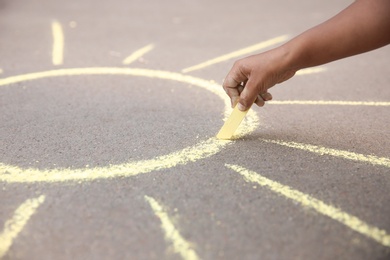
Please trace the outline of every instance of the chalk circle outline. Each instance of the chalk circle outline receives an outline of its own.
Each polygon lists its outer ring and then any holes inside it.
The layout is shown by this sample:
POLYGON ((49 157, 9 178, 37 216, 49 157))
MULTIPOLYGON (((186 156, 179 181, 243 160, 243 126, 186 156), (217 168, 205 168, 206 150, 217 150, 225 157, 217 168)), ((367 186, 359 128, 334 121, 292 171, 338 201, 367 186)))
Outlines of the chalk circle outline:
MULTIPOLYGON (((21 168, 17 166, 9 165, 0 162, 0 181, 4 182, 13 183, 50 182, 80 181, 120 177, 128 177, 159 170, 166 169, 185 164, 209 157, 217 153, 227 146, 235 142, 230 140, 218 140, 215 136, 191 146, 186 147, 181 150, 158 156, 154 158, 137 161, 132 161, 121 164, 111 165, 103 167, 85 168, 81 168, 73 169, 69 168, 51 169, 21 168)), ((226 120, 229 115, 231 110, 229 101, 227 100, 226 95, 220 86, 214 82, 195 77, 174 72, 156 70, 133 68, 107 67, 93 67, 89 68, 75 68, 52 70, 19 75, 6 78, 0 79, 0 87, 17 83, 47 78, 67 76, 98 75, 111 75, 134 76, 153 78, 176 81, 196 86, 214 93, 224 101, 224 115, 226 120)), ((258 126, 259 122, 257 115, 253 111, 249 111, 246 118, 236 134, 236 137, 242 137, 251 132, 258 126)))

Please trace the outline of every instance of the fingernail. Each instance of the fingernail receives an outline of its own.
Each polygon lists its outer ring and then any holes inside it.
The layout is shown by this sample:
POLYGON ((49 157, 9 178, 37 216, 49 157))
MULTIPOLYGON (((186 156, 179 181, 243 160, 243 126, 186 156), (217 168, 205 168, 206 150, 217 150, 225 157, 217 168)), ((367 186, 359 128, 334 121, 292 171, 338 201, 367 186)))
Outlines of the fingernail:
POLYGON ((237 104, 239 110, 244 112, 245 110, 246 112, 246 107, 240 103, 238 103, 238 106, 237 104))

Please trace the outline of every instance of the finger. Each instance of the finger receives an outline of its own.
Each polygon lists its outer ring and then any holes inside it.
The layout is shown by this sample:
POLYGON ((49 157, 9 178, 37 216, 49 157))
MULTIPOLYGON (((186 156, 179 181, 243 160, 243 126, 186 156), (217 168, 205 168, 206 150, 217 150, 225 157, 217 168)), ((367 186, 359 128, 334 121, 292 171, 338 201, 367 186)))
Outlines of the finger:
POLYGON ((255 104, 259 106, 260 107, 264 106, 266 101, 268 101, 272 100, 272 96, 271 93, 265 92, 267 93, 259 94, 257 97, 255 101, 255 104))
POLYGON ((271 93, 267 92, 266 93, 260 94, 260 95, 264 101, 268 101, 272 100, 273 97, 272 97, 271 93))
POLYGON ((240 85, 240 82, 235 81, 232 77, 226 77, 223 83, 223 87, 228 96, 230 97, 231 101, 231 105, 233 108, 238 101, 240 94, 240 93, 237 87, 240 85))
MULTIPOLYGON (((251 79, 249 79, 245 87, 240 95, 239 104, 239 108, 241 111, 245 111, 249 109, 256 100, 258 98, 258 94, 257 90, 256 85, 252 83, 251 79)), ((265 101, 261 98, 260 99, 264 101, 263 102, 265 101)))
POLYGON ((245 83, 248 79, 248 78, 244 72, 243 74, 243 69, 240 61, 236 61, 231 69, 225 78, 223 85, 224 88, 234 88, 241 84, 241 83, 245 83))
POLYGON ((259 94, 254 103, 258 106, 261 107, 265 105, 265 101, 259 94))
POLYGON ((234 106, 237 102, 239 98, 240 94, 242 90, 238 90, 239 86, 247 81, 247 77, 241 72, 240 67, 240 63, 236 62, 226 77, 223 84, 223 87, 225 91, 231 99, 232 106, 234 106))
POLYGON ((225 89, 225 90, 227 94, 230 98, 231 102, 231 106, 232 108, 237 104, 239 99, 240 93, 238 89, 239 88, 229 88, 225 89))

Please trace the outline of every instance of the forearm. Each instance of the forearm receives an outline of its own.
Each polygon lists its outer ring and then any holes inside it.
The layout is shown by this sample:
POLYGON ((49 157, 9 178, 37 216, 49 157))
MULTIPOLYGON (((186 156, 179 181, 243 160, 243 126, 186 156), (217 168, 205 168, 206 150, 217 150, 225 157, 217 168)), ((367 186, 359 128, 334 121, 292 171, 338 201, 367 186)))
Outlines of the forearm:
POLYGON ((264 101, 271 100, 264 96, 272 86, 289 79, 300 69, 319 65, 368 51, 378 48, 390 43, 390 0, 358 0, 329 20, 307 31, 279 47, 263 53, 247 57, 236 62, 224 80, 223 87, 231 99, 233 105, 238 101, 240 110, 246 111, 254 102, 260 106, 264 105, 264 101))
POLYGON ((289 67, 294 70, 315 66, 372 50, 383 46, 390 43, 390 0, 358 0, 334 17, 327 21, 307 31, 280 47, 285 51, 289 61, 289 67))

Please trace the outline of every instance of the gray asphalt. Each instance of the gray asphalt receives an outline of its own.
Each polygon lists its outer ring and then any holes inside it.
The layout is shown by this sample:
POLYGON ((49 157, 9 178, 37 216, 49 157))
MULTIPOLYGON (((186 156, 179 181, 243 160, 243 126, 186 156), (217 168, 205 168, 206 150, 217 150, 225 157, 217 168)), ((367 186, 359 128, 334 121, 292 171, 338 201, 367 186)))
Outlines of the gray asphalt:
MULTIPOLYGON (((210 157, 169 168, 127 177, 101 178, 59 182, 0 182, 0 236, 10 238, 3 231, 18 207, 28 199, 45 195, 44 201, 13 240, 3 259, 182 259, 171 241, 166 238, 159 219, 145 199, 145 195, 153 198, 163 206, 174 226, 201 259, 390 259, 390 170, 389 166, 316 153, 263 141, 267 139, 308 144, 390 160, 390 106, 296 105, 269 104, 262 108, 253 108, 261 122, 256 129, 210 157), (380 242, 311 208, 260 185, 248 182, 238 173, 228 168, 226 164, 238 165, 335 207, 383 231, 385 238, 380 242), (389 247, 383 244, 388 238, 389 247)), ((278 36, 287 34, 292 37, 332 16, 352 1, 253 1, 212 1, 200 0, 144 1, 134 0, 96 1, 0 0, 0 79, 36 72, 69 68, 104 67, 128 67, 181 73, 182 69, 278 36), (65 41, 63 65, 53 65, 51 24, 55 19, 63 26, 65 41), (123 65, 122 61, 132 53, 149 44, 155 48, 130 65, 123 65)), ((174 81, 136 77, 106 75, 48 78, 0 86, 0 163, 27 169, 72 169, 102 167, 155 158, 195 145, 214 136, 223 124, 224 103, 215 94, 195 86, 174 81)), ((390 102, 390 45, 381 49, 322 66, 327 69, 319 73, 297 76, 271 90, 275 100, 306 100, 390 102)), ((235 60, 231 59, 186 74, 221 83, 235 60)), ((4 169, 0 176, 8 174, 4 169)))

